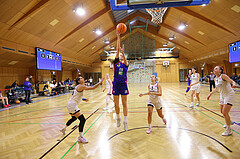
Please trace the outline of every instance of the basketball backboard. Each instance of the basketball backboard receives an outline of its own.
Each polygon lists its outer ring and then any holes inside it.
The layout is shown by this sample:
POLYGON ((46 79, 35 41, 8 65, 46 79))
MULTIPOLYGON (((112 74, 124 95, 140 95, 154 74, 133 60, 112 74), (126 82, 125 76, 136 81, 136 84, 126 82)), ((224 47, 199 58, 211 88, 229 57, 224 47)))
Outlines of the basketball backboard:
POLYGON ((128 10, 137 9, 154 8, 171 7, 189 6, 200 5, 207 4, 211 1, 209 0, 147 0, 128 0, 124 1, 120 0, 110 0, 111 8, 111 9, 115 11, 118 10, 128 10))

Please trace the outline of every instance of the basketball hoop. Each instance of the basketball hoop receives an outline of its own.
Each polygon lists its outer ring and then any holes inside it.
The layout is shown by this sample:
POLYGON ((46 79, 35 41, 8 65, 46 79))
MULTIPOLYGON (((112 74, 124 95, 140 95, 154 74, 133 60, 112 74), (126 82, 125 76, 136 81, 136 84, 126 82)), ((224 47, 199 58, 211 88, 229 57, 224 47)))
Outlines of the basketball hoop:
POLYGON ((165 70, 167 70, 167 65, 165 65, 165 70))
POLYGON ((145 10, 152 16, 152 18, 151 22, 156 23, 154 24, 158 24, 162 23, 162 20, 163 16, 165 13, 167 9, 167 7, 165 8, 149 8, 145 10))

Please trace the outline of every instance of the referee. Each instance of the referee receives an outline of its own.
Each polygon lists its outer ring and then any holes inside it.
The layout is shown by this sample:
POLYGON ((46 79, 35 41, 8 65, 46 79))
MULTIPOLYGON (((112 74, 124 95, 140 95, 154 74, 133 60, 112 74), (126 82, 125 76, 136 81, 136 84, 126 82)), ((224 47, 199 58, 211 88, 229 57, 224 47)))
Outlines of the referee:
POLYGON ((208 76, 210 85, 210 92, 212 92, 212 85, 215 89, 215 84, 214 79, 216 76, 212 73, 214 72, 210 72, 210 75, 208 76))

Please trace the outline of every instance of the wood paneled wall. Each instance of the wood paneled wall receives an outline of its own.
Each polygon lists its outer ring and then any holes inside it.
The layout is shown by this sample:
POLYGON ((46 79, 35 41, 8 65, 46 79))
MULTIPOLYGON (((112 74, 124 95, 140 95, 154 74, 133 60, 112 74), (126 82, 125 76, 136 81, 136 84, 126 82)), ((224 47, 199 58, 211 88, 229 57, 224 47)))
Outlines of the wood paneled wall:
POLYGON ((49 70, 37 70, 37 77, 38 75, 37 79, 40 81, 51 81, 51 71, 49 70))
POLYGON ((10 85, 11 86, 14 81, 17 80, 20 85, 23 85, 26 77, 29 76, 29 69, 27 68, 22 68, 6 67, 0 67, 0 89, 4 89, 7 85, 10 85))
POLYGON ((157 75, 159 79, 159 82, 178 82, 179 80, 179 62, 181 62, 177 59, 160 59, 162 60, 157 60, 156 63, 156 69, 157 75), (170 64, 167 68, 167 70, 163 65, 163 61, 165 61, 165 60, 170 62, 170 64))
POLYGON ((62 80, 64 81, 68 78, 71 80, 73 80, 72 73, 72 71, 68 71, 64 70, 62 72, 62 80))

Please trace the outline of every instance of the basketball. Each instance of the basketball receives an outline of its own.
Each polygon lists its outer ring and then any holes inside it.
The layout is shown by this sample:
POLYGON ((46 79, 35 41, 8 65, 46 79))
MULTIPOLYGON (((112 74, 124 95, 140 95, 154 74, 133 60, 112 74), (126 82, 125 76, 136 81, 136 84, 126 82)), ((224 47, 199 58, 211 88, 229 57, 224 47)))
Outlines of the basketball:
POLYGON ((20 104, 20 101, 18 100, 17 99, 16 104, 20 104))
POLYGON ((127 26, 123 23, 119 23, 117 26, 117 31, 121 34, 125 33, 127 30, 127 26))

